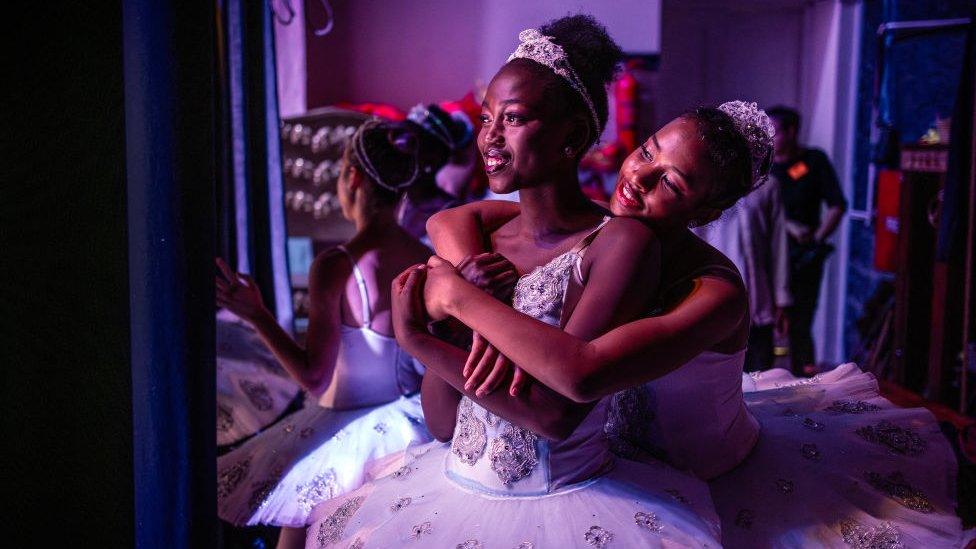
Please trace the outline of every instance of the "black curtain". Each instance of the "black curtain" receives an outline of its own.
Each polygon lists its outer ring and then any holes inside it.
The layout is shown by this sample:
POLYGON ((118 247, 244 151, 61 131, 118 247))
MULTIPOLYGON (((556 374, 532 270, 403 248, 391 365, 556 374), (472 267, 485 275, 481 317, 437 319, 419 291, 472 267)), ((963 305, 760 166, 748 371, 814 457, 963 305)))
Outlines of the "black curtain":
POLYGON ((286 329, 291 331, 292 313, 291 292, 287 265, 286 236, 274 54, 273 17, 268 2, 241 0, 218 0, 217 48, 218 52, 218 128, 222 147, 219 158, 218 199, 218 252, 239 270, 252 274, 259 284, 266 304, 286 329))
POLYGON ((8 12, 0 21, 0 31, 6 39, 0 133, 0 338, 2 412, 0 416, 2 443, 3 538, 7 546, 69 545, 83 547, 128 547, 134 540, 130 352, 123 98, 121 2, 68 3, 44 2, 8 12))

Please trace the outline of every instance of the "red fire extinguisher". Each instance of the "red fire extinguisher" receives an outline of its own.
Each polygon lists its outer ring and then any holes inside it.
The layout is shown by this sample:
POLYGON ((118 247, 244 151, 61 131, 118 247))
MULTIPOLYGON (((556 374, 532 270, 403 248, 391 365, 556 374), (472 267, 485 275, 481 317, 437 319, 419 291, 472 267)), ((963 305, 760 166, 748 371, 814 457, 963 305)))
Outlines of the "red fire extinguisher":
POLYGON ((635 149, 637 145, 638 86, 637 80, 633 74, 633 70, 639 66, 639 61, 633 60, 627 63, 620 77, 614 85, 614 100, 617 131, 617 140, 622 150, 627 154, 635 149))
POLYGON ((894 273, 897 268, 897 248, 899 228, 899 215, 902 174, 900 170, 886 169, 879 170, 877 185, 877 214, 875 228, 875 245, 874 266, 876 270, 894 273))

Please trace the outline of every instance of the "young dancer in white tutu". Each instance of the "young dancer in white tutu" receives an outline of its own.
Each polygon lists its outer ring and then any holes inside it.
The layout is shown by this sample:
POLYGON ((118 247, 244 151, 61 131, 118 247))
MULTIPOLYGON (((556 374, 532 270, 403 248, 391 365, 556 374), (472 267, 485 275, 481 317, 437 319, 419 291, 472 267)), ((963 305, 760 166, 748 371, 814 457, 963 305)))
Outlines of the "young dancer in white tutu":
MULTIPOLYGON (((388 476, 315 508, 307 541, 309 547, 394 547, 413 541, 429 547, 478 547, 667 546, 718 546, 718 524, 703 482, 660 463, 640 463, 612 459, 604 432, 608 401, 578 403, 536 382, 514 397, 499 392, 479 398, 476 387, 466 387, 461 368, 468 353, 428 335, 426 316, 416 288, 421 273, 415 269, 400 277, 393 291, 395 328, 400 342, 427 365, 423 397, 425 416, 433 434, 451 445, 434 444, 410 450, 401 467, 388 476)), ((519 48, 490 84, 485 101, 479 147, 484 157, 493 192, 521 191, 522 213, 489 235, 495 250, 508 256, 522 274, 514 290, 514 307, 534 318, 585 338, 593 337, 647 309, 654 286, 645 282, 655 274, 646 268, 655 263, 657 250, 651 231, 631 219, 604 220, 581 194, 576 176, 577 160, 598 135, 606 119, 606 92, 619 52, 593 19, 576 15, 521 34, 519 48)), ((496 275, 491 265, 479 274, 486 279, 496 275)))
MULTIPOLYGON (((688 225, 708 223, 762 181, 768 166, 773 131, 766 115, 753 104, 732 101, 717 108, 698 108, 662 127, 624 162, 610 208, 616 214, 639 218, 655 231, 661 246, 659 301, 647 318, 629 323, 589 342, 510 309, 465 283, 448 263, 435 257, 426 272, 427 311, 454 316, 489 340, 489 361, 482 360, 484 345, 477 346, 464 372, 469 383, 488 393, 509 377, 505 361, 493 359, 499 350, 535 380, 580 403, 614 398, 607 429, 618 454, 642 460, 659 458, 708 480, 722 524, 722 543, 732 547, 958 547, 962 542, 961 524, 954 512, 954 457, 930 413, 921 409, 898 409, 880 396, 875 378, 847 364, 815 379, 798 379, 781 370, 741 377, 748 323, 747 298, 739 276, 726 258, 690 233, 688 225)), ((431 225, 436 246, 458 255, 478 250, 477 223, 498 223, 514 213, 514 205, 489 203, 445 213, 431 225), (446 221, 453 230, 448 243, 436 225, 446 221)))
MULTIPOLYGON (((344 216, 356 225, 356 234, 349 242, 316 257, 309 274, 310 317, 305 347, 300 346, 279 327, 272 313, 263 305, 258 288, 250 277, 235 273, 219 260, 223 275, 217 278, 217 302, 252 324, 286 371, 317 401, 288 416, 218 460, 218 510, 221 518, 237 525, 265 524, 302 527, 313 504, 359 487, 368 477, 370 464, 415 442, 428 442, 430 436, 423 423, 418 393, 421 377, 414 360, 397 345, 391 325, 389 286, 395 275, 410 264, 426 260, 430 251, 396 223, 395 208, 402 192, 416 180, 419 169, 416 137, 402 127, 373 121, 359 128, 346 148, 338 184, 338 195, 344 216)), ((303 533, 284 530, 282 535, 303 538, 303 533)))

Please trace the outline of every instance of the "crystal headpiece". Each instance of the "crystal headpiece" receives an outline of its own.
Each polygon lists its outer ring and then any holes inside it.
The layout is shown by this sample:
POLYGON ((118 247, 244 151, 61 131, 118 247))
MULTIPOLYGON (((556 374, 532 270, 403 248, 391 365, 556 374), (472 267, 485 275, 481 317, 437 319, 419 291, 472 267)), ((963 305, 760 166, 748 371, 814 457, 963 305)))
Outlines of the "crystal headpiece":
POLYGON ((520 32, 518 36, 520 43, 515 52, 509 56, 508 61, 518 58, 524 58, 534 61, 547 67, 565 80, 582 98, 591 115, 596 134, 593 138, 594 142, 598 140, 603 130, 592 99, 581 79, 572 67, 564 50, 561 46, 553 42, 551 37, 543 35, 536 29, 527 29, 520 32))
POLYGON ((351 139, 349 145, 354 149, 352 150, 363 169, 371 179, 379 185, 391 191, 397 192, 413 184, 417 179, 419 172, 419 162, 417 158, 416 150, 410 150, 410 145, 398 137, 396 128, 377 119, 372 119, 367 121, 359 127, 351 139), (403 152, 412 154, 414 161, 412 175, 407 179, 396 184, 387 182, 383 179, 366 152, 365 145, 365 135, 367 131, 384 126, 388 127, 387 138, 392 146, 403 152))
POLYGON ((722 103, 718 109, 731 117, 738 131, 745 139, 748 145, 752 159, 753 173, 753 185, 757 186, 765 181, 768 176, 771 162, 775 129, 767 113, 754 102, 747 102, 736 100, 722 103))

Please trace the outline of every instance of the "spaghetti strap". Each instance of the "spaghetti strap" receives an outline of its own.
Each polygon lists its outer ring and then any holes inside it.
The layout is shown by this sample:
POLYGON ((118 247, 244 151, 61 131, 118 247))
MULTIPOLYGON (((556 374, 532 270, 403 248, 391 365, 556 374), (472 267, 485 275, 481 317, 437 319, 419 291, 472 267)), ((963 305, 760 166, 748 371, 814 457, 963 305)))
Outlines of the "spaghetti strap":
POLYGON ((604 216, 603 220, 570 250, 571 253, 575 253, 577 257, 575 263, 575 273, 578 281, 582 282, 583 278, 582 277, 581 266, 583 255, 585 254, 586 250, 596 237, 600 231, 610 220, 612 216, 604 216))
POLYGON ((349 260, 352 266, 353 274, 356 279, 362 303, 362 308, 361 312, 363 319, 363 327, 370 328, 371 320, 371 314, 366 283, 365 279, 355 259, 349 251, 344 246, 340 245, 336 248, 343 252, 349 260))

